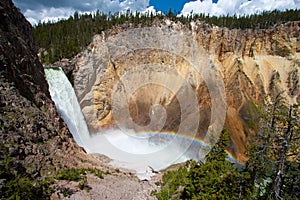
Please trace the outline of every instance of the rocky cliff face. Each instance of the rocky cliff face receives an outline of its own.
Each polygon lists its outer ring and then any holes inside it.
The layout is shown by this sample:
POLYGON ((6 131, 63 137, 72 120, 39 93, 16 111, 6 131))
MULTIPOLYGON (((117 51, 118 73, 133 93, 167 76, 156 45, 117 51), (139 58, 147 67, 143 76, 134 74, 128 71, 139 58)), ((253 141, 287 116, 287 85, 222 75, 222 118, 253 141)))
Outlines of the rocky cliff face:
MULTIPOLYGON (((225 125, 230 131, 232 140, 231 151, 240 161, 245 159, 243 155, 248 136, 255 133, 255 110, 254 103, 262 103, 266 94, 282 92, 289 103, 299 102, 300 98, 299 86, 300 54, 300 22, 288 23, 269 30, 231 30, 224 28, 212 27, 199 22, 192 22, 192 32, 180 24, 167 21, 165 25, 159 25, 151 28, 136 31, 119 29, 114 30, 108 35, 96 36, 87 49, 73 60, 75 67, 73 74, 74 86, 86 119, 91 130, 95 132, 100 129, 117 125, 135 129, 145 125, 151 131, 151 116, 159 103, 165 110, 166 118, 161 117, 162 121, 167 120, 160 130, 176 132, 186 116, 182 117, 182 105, 177 95, 186 88, 186 79, 198 98, 198 107, 200 114, 198 136, 202 138, 212 124, 212 104, 210 99, 212 92, 205 76, 212 76, 196 70, 192 59, 202 60, 200 69, 205 72, 207 68, 217 71, 225 85, 227 107, 225 125), (186 36, 193 38, 196 42, 191 44, 185 41, 186 36), (199 55, 193 50, 194 46, 201 50, 199 55), (130 92, 126 95, 114 96, 116 93, 130 92), (120 111, 114 115, 113 110, 116 105, 120 111), (127 122, 129 117, 131 123, 127 122), (191 57, 194 53, 196 57, 191 57)), ((191 104, 187 98, 183 104, 187 105, 191 104)))
POLYGON ((84 153, 75 143, 65 124, 58 114, 48 91, 48 86, 44 76, 44 71, 42 66, 38 60, 35 50, 34 43, 31 31, 31 26, 10 0, 1 0, 0 5, 0 108, 0 160, 1 198, 5 198, 3 191, 7 191, 7 184, 15 178, 26 177, 30 179, 38 179, 42 176, 50 176, 65 166, 79 165, 78 159, 74 158, 75 155, 83 155, 84 153))
POLYGON ((292 22, 267 30, 229 30, 225 28, 211 27, 207 27, 202 24, 195 24, 194 30, 197 40, 207 51, 211 57, 213 63, 222 70, 224 82, 226 86, 227 106, 228 106, 226 122, 226 126, 230 131, 233 144, 232 147, 238 158, 240 153, 244 151, 244 146, 247 142, 247 137, 255 132, 253 129, 256 119, 254 114, 253 103, 262 103, 266 94, 275 94, 282 92, 287 101, 292 104, 299 103, 300 98, 299 87, 300 51, 299 47, 300 43, 300 22, 292 22))
POLYGON ((11 1, 1 1, 1 48, 1 71, 5 72, 5 78, 11 82, 14 82, 17 88, 22 88, 20 90, 21 94, 27 98, 31 99, 35 101, 35 103, 39 104, 37 99, 35 100, 35 95, 41 91, 48 97, 49 97, 48 89, 47 84, 44 79, 43 69, 37 58, 34 45, 33 38, 31 31, 31 26, 29 23, 12 3, 11 1))

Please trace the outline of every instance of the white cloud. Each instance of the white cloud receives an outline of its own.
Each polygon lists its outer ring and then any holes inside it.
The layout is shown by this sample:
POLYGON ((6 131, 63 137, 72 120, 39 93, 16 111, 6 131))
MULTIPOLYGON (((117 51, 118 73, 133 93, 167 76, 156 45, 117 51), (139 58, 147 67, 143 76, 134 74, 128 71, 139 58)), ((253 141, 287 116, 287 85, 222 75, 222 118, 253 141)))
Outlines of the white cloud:
POLYGON ((125 11, 129 9, 133 11, 142 11, 146 10, 149 5, 149 1, 151 0, 126 0, 120 3, 120 5, 121 9, 119 10, 124 11, 125 9, 125 11))
POLYGON ((190 14, 191 12, 196 13, 203 13, 217 16, 230 14, 229 15, 237 14, 238 15, 251 14, 258 13, 264 11, 271 11, 275 9, 282 10, 300 8, 300 0, 254 0, 250 1, 246 0, 220 0, 216 3, 214 3, 210 0, 198 0, 196 1, 192 1, 185 4, 181 12, 185 16, 190 14))
POLYGON ((155 6, 151 6, 149 7, 145 10, 141 12, 145 14, 147 13, 151 14, 151 13, 155 15, 158 14, 162 14, 162 12, 160 11, 155 11, 157 10, 153 7, 155 6))
MULTIPOLYGON (((80 13, 90 13, 97 10, 107 13, 109 12, 113 13, 118 12, 125 12, 129 9, 132 11, 146 12, 146 11, 155 13, 156 11, 153 6, 149 5, 150 0, 124 0, 120 2, 120 0, 53 0, 49 1, 33 0, 13 0, 17 7, 21 9, 28 21, 32 24, 36 24, 40 21, 55 21, 59 19, 63 19, 73 15, 76 10, 80 13)), ((270 11, 276 9, 283 10, 293 8, 300 8, 300 0, 254 0, 250 1, 246 0, 220 0, 216 3, 212 3, 212 0, 198 0, 194 1, 191 1, 185 4, 180 14, 187 15, 192 11, 195 13, 204 13, 217 16, 230 14, 231 15, 235 14, 240 15, 257 13, 266 10, 270 11)))
POLYGON ((67 18, 72 15, 73 15, 75 11, 82 13, 92 12, 98 10, 102 12, 108 13, 109 12, 113 13, 118 12, 125 12, 129 9, 134 12, 136 11, 143 12, 148 9, 153 10, 153 8, 149 8, 149 0, 126 0, 121 2, 118 0, 84 0, 86 1, 78 0, 65 0, 61 1, 55 0, 50 1, 30 0, 14 0, 15 4, 21 9, 27 19, 32 25, 36 24, 40 21, 44 22, 49 20, 54 21, 61 19, 67 18))
POLYGON ((49 8, 42 8, 38 10, 33 10, 27 9, 24 14, 28 21, 32 24, 37 24, 39 21, 44 22, 52 21, 56 21, 60 19, 64 19, 69 17, 74 14, 75 10, 71 8, 56 8, 53 7, 49 8))

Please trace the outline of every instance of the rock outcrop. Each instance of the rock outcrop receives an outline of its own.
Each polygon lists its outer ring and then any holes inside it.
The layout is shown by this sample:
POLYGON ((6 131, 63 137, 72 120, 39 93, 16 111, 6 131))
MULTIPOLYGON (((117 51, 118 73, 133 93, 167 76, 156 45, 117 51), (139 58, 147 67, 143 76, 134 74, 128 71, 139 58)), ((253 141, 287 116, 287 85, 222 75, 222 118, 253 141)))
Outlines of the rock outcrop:
MULTIPOLYGON (((131 28, 125 30, 117 29, 106 35, 95 36, 93 41, 88 48, 74 59, 75 67, 72 75, 74 87, 80 102, 82 109, 91 131, 96 131, 100 129, 120 125, 130 129, 137 129, 141 126, 145 126, 151 130, 151 113, 155 113, 156 105, 160 104, 165 110, 167 118, 160 118, 166 121, 161 130, 176 132, 184 118, 182 118, 181 102, 177 97, 181 90, 185 90, 186 79, 197 97, 198 101, 200 116, 198 136, 203 137, 213 122, 210 121, 212 113, 211 108, 209 85, 205 79, 205 73, 198 73, 190 59, 194 52, 193 45, 199 47, 202 54, 198 58, 206 61, 200 65, 206 65, 220 74, 225 85, 227 107, 225 125, 231 134, 232 143, 230 150, 241 161, 246 160, 243 155, 248 136, 255 134, 255 103, 262 103, 266 94, 284 91, 284 96, 289 103, 293 104, 300 101, 299 83, 300 71, 300 22, 292 22, 267 30, 230 30, 226 28, 212 27, 201 22, 192 22, 192 32, 179 23, 167 22, 167 24, 137 31, 140 35, 144 34, 145 40, 139 40, 131 28), (186 34, 195 39, 196 44, 180 45, 186 34), (121 93, 126 90, 131 92, 130 95, 113 98, 116 92, 121 93), (121 111, 114 115, 112 110, 116 104, 121 111), (159 31, 162 38, 151 38, 151 34, 157 36, 159 31), (128 123, 128 117, 137 126, 128 123), (126 89, 126 84, 132 86, 126 89), (124 114, 128 109, 130 114, 124 114), (133 74, 127 78, 126 74, 133 74)), ((202 71, 208 69, 201 66, 202 71)), ((188 105, 189 99, 185 99, 188 105)))
POLYGON ((36 53, 30 24, 14 5, 11 0, 1 0, 0 5, 0 108, 0 160, 1 198, 10 197, 5 195, 9 195, 7 187, 12 187, 12 185, 6 185, 15 178, 28 178, 31 180, 36 180, 55 175, 57 171, 67 166, 71 166, 76 167, 81 163, 79 157, 86 159, 84 151, 75 143, 70 132, 58 113, 48 91, 48 85, 45 79, 43 67, 39 61, 36 53))
POLYGON ((136 199, 156 199, 150 195, 150 190, 158 190, 158 186, 153 184, 159 180, 148 182, 141 182, 133 175, 134 171, 116 170, 109 166, 110 159, 101 155, 88 155, 75 143, 70 132, 58 113, 48 91, 48 85, 45 79, 43 67, 39 62, 36 53, 30 25, 25 18, 13 4, 11 0, 0 0, 0 112, 0 199, 65 199, 71 196, 71 199, 115 199, 119 198, 136 199), (52 179, 67 168, 85 168, 102 170, 104 178, 101 179, 93 174, 87 173, 86 183, 82 179, 78 182, 52 179))

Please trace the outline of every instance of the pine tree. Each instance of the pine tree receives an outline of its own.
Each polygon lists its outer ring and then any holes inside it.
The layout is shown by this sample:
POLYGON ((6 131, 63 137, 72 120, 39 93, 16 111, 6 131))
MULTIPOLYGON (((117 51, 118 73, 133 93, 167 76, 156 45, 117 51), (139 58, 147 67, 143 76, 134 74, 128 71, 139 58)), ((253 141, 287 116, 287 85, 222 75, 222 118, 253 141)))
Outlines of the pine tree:
MULTIPOLYGON (((254 199, 260 198, 267 199, 282 199, 282 197, 289 198, 291 194, 295 195, 295 192, 291 193, 294 189, 295 183, 290 182, 299 177, 297 171, 297 166, 299 166, 299 158, 300 138, 299 129, 300 125, 299 121, 299 110, 298 106, 291 106, 287 107, 281 96, 281 92, 273 98, 271 96, 267 101, 266 106, 261 118, 261 130, 255 138, 249 151, 247 156, 251 157, 247 163, 247 168, 251 174, 251 182, 254 186, 253 191, 254 199)), ((300 197, 298 191, 297 197, 300 197)), ((296 184, 300 184, 298 180, 296 184)))
POLYGON ((222 133, 220 138, 207 157, 205 163, 201 162, 191 161, 187 162, 185 167, 180 168, 178 171, 170 172, 163 176, 162 190, 156 195, 158 199, 231 199, 250 199, 248 181, 250 177, 248 173, 241 168, 238 167, 226 160, 227 155, 226 150, 229 144, 229 133, 225 129, 222 133))

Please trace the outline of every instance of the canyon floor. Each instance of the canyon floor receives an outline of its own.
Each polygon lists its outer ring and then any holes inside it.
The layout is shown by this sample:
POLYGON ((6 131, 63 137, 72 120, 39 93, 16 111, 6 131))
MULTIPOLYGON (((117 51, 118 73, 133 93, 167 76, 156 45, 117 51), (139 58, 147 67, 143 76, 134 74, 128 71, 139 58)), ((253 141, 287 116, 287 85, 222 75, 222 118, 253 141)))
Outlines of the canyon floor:
MULTIPOLYGON (((87 156, 95 159, 100 162, 98 163, 100 168, 104 171, 109 173, 100 178, 89 172, 86 176, 87 183, 87 187, 83 189, 79 188, 80 183, 74 181, 58 180, 52 185, 56 188, 56 192, 51 195, 51 200, 66 199, 81 200, 104 199, 115 199, 113 200, 122 199, 127 199, 134 200, 147 199, 152 200, 157 198, 151 194, 152 191, 159 190, 160 186, 156 183, 162 179, 162 173, 157 173, 152 176, 150 180, 141 180, 135 176, 135 171, 122 168, 115 168, 109 164, 111 160, 105 156, 98 154, 92 154, 87 156)), ((88 164, 86 167, 90 167, 88 164)))

